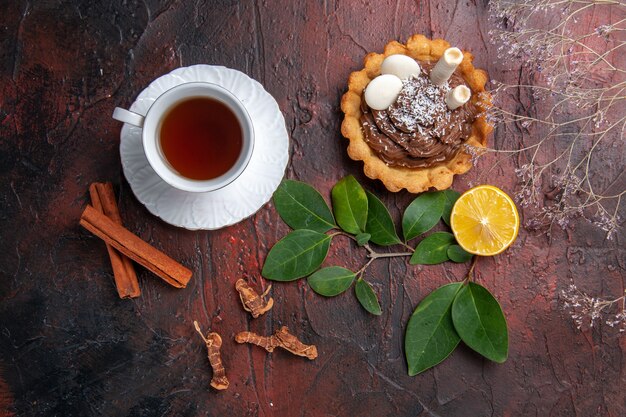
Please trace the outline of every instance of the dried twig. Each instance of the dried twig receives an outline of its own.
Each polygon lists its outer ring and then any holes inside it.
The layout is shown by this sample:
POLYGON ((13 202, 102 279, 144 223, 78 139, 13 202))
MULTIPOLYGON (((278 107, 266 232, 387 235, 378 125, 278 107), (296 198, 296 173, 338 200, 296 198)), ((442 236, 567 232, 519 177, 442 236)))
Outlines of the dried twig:
POLYGON ((602 320, 607 326, 618 328, 620 332, 626 332, 626 290, 621 297, 613 299, 608 299, 591 296, 577 288, 572 282, 566 290, 562 290, 560 295, 562 300, 563 306, 570 311, 571 316, 579 330, 585 327, 592 327, 602 320))
MULTIPOLYGON (((495 104, 487 116, 506 129, 529 134, 532 142, 517 149, 488 150, 497 154, 519 159, 517 173, 522 186, 516 197, 521 206, 536 207, 535 214, 525 225, 529 228, 550 231, 553 224, 567 229, 573 217, 584 217, 605 232, 607 239, 616 238, 623 214, 621 202, 626 193, 623 169, 617 169, 618 177, 601 184, 607 172, 613 172, 606 163, 624 164, 624 132, 626 128, 626 72, 624 56, 626 52, 626 3, 618 0, 493 0, 490 4, 491 18, 498 26, 490 31, 492 41, 498 45, 499 54, 509 62, 525 62, 525 71, 522 75, 533 81, 510 84, 495 83, 495 104), (533 104, 538 101, 551 104, 549 110, 541 115, 535 112, 533 104), (502 97, 514 94, 517 109, 504 107, 502 97), (596 21, 597 16, 606 16, 607 20, 589 30, 585 23, 596 21)), ((615 306, 621 306, 615 315, 602 320, 608 325, 624 331, 626 320, 625 295, 613 299, 590 296, 571 285, 561 293, 564 307, 570 310, 578 329, 587 324, 591 326, 602 317, 607 317, 615 306)))
POLYGON ((624 134, 626 127, 626 70, 622 57, 626 50, 626 4, 616 0, 495 0, 490 3, 491 18, 499 26, 490 31, 492 41, 497 44, 500 55, 510 62, 525 62, 528 78, 537 81, 532 83, 507 84, 495 83, 495 104, 488 114, 491 119, 509 128, 525 131, 534 128, 532 137, 538 137, 536 141, 519 149, 488 150, 510 157, 517 156, 527 161, 520 163, 516 172, 521 182, 521 189, 516 196, 521 205, 537 207, 536 215, 525 224, 528 228, 549 230, 554 223, 566 229, 573 217, 585 217, 605 232, 608 239, 615 237, 620 224, 621 201, 626 192, 623 179, 618 178, 603 187, 600 183, 605 172, 594 167, 594 161, 601 160, 603 153, 623 152, 624 134), (511 110, 503 105, 501 97, 509 95, 551 103, 551 108, 546 114, 534 114, 532 106, 525 111, 511 110), (589 31, 579 22, 588 21, 601 8, 606 9, 604 15, 613 20, 601 24, 589 31), (553 153, 557 149, 556 156, 549 158, 545 156, 553 153))

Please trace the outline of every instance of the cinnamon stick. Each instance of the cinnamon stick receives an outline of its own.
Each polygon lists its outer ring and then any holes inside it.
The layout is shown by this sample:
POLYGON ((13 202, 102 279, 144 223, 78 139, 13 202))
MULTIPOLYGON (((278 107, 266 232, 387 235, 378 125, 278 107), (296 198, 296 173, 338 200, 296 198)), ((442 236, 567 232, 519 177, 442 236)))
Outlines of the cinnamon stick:
POLYGON ((192 274, 190 270, 146 242, 92 207, 88 205, 81 215, 80 224, 85 228, 128 257, 146 268, 174 287, 184 288, 190 279, 192 274))
MULTIPOLYGON (((131 260, 110 245, 106 244, 114 276, 117 291, 120 298, 134 298, 139 297, 141 293, 135 271, 131 260)), ((123 225, 115 199, 114 191, 111 183, 92 183, 89 189, 92 205, 95 209, 104 214, 116 223, 123 225)))

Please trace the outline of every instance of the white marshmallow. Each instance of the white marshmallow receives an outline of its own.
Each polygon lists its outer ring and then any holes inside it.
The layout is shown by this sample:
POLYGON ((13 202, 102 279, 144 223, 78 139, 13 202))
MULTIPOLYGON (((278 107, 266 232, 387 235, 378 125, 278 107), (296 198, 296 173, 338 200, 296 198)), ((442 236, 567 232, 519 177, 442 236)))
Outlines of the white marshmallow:
POLYGON ((421 70, 419 64, 413 59, 408 56, 400 54, 391 55, 385 58, 381 65, 381 74, 393 74, 403 80, 410 78, 412 76, 418 76, 421 70))
POLYGON ((371 109, 378 110, 384 110, 394 103, 400 92, 403 86, 401 79, 394 75, 390 74, 384 74, 373 79, 366 87, 364 95, 366 103, 371 109))
POLYGON ((449 109, 453 110, 461 106, 467 102, 471 96, 471 91, 466 85, 460 85, 450 90, 446 94, 445 101, 449 109))

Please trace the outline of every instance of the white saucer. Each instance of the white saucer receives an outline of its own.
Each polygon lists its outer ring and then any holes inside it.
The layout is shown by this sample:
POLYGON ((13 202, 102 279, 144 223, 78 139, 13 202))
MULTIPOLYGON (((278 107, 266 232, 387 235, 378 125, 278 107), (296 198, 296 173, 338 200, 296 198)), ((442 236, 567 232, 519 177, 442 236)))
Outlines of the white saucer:
POLYGON ((245 106, 252 120, 255 133, 255 146, 248 167, 235 181, 221 189, 206 193, 196 193, 181 191, 172 187, 161 179, 150 166, 144 153, 140 128, 124 123, 121 132, 120 152, 124 174, 138 200, 144 204, 150 212, 170 224, 192 230, 210 230, 232 225, 252 215, 268 202, 282 180, 288 161, 289 140, 283 116, 274 98, 256 81, 239 71, 220 66, 195 65, 188 67, 182 67, 158 78, 140 93, 130 110, 145 115, 151 105, 162 93, 179 84, 197 81, 204 81, 218 84, 233 93, 245 106))

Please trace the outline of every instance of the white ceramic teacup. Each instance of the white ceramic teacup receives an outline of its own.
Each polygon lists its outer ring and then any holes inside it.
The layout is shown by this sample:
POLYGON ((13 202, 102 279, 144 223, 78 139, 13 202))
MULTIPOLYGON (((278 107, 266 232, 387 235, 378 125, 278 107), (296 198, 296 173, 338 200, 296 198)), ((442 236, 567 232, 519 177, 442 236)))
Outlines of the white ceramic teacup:
POLYGON ((229 184, 242 174, 249 162, 254 148, 254 131, 251 119, 243 104, 231 92, 216 84, 205 82, 190 82, 176 86, 159 96, 151 106, 145 116, 116 106, 112 117, 116 120, 142 128, 142 140, 144 151, 150 165, 160 178, 172 186, 183 191, 196 192, 207 192, 219 189, 229 184), (167 113, 178 104, 192 98, 208 98, 219 101, 228 107, 235 115, 240 125, 242 132, 242 148, 239 156, 235 163, 227 172, 220 176, 209 180, 197 180, 188 178, 180 174, 170 165, 161 148, 160 133, 162 121, 167 113))

